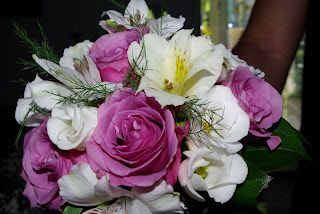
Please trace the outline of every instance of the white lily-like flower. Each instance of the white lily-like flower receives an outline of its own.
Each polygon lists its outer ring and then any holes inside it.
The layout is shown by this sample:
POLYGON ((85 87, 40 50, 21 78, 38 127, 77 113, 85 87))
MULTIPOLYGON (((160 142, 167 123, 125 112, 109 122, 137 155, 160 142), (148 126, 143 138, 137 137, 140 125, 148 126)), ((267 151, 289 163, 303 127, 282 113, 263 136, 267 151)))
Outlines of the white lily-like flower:
POLYGON ((98 112, 98 108, 94 107, 79 107, 75 104, 71 105, 59 105, 53 108, 51 114, 52 117, 48 120, 47 125, 47 129, 48 135, 51 141, 59 148, 63 150, 69 150, 73 149, 84 150, 85 148, 85 143, 90 140, 92 134, 98 122, 98 118, 97 116, 98 112))
POLYGON ((100 73, 98 69, 95 64, 89 56, 89 51, 92 45, 90 41, 86 40, 85 42, 79 43, 64 50, 64 54, 59 63, 60 65, 45 59, 39 59, 34 53, 32 56, 35 61, 46 71, 62 83, 71 88, 76 88, 79 83, 83 83, 91 85, 96 85, 101 83, 100 73))
POLYGON ((17 105, 15 113, 15 117, 18 123, 21 125, 26 118, 25 125, 29 127, 33 127, 38 126, 43 118, 43 114, 35 113, 32 109, 35 105, 41 109, 51 111, 54 106, 58 103, 59 98, 57 94, 64 96, 68 96, 74 93, 74 92, 63 85, 55 82, 42 80, 40 77, 36 76, 35 80, 27 84, 24 93, 24 98, 20 98, 17 103, 17 105))
POLYGON ((180 15, 179 18, 175 18, 168 14, 169 15, 166 15, 157 19, 148 19, 147 21, 147 25, 150 29, 150 33, 158 34, 164 38, 167 38, 171 36, 178 31, 183 28, 184 24, 184 23, 186 19, 180 15))
POLYGON ((102 16, 108 15, 110 19, 106 21, 102 20, 99 24, 102 28, 106 30, 110 33, 113 33, 119 31, 123 31, 127 29, 131 29, 134 28, 133 24, 140 25, 145 23, 148 16, 149 10, 147 5, 145 1, 143 0, 131 0, 127 6, 124 15, 114 10, 110 10, 102 12, 102 16), (131 22, 134 21, 134 23, 131 22))
POLYGON ((206 114, 202 120, 204 124, 200 124, 201 128, 208 134, 204 138, 206 142, 209 146, 212 145, 219 147, 224 148, 231 153, 235 153, 242 149, 243 145, 239 141, 248 134, 250 123, 249 117, 238 104, 236 99, 232 93, 230 88, 225 86, 217 85, 211 88, 203 87, 198 90, 197 97, 204 106, 201 106, 206 109, 211 109, 213 113, 206 114))
POLYGON ((60 196, 68 203, 79 206, 92 206, 116 199, 118 200, 111 205, 106 207, 100 207, 94 208, 83 213, 116 213, 121 214, 160 213, 183 213, 184 204, 180 202, 179 195, 173 192, 173 188, 164 181, 159 181, 153 186, 144 188, 140 187, 134 187, 129 191, 120 187, 112 186, 109 182, 108 174, 100 179, 98 180, 95 174, 87 163, 73 166, 69 175, 65 175, 57 181, 60 189, 60 196))
POLYGON ((247 165, 240 155, 228 153, 224 148, 212 147, 209 149, 205 147, 192 151, 186 151, 185 154, 189 157, 181 163, 179 170, 178 178, 181 185, 187 194, 194 199, 200 201, 206 200, 196 191, 207 191, 210 197, 213 198, 217 202, 224 203, 231 199, 236 189, 236 185, 244 182, 248 173, 247 165))
POLYGON ((138 91, 144 90, 147 96, 153 97, 163 106, 172 104, 176 106, 181 105, 196 95, 196 91, 202 86, 210 87, 214 85, 221 73, 223 60, 222 52, 219 50, 213 51, 211 41, 206 37, 195 37, 191 36, 192 30, 180 30, 168 41, 160 36, 155 34, 146 34, 140 43, 134 42, 129 46, 128 53, 129 61, 137 73, 142 76, 138 91))
POLYGON ((105 21, 105 20, 100 21, 99 25, 110 33, 113 33, 118 31, 122 31, 133 28, 137 27, 137 25, 141 26, 143 25, 150 28, 150 33, 155 33, 162 36, 162 37, 167 38, 171 36, 176 32, 182 28, 184 23, 186 19, 181 16, 178 18, 171 17, 169 14, 159 18, 155 19, 150 16, 150 11, 145 1, 143 0, 131 0, 127 6, 124 15, 118 12, 113 10, 109 10, 102 13, 102 16, 108 15, 110 19, 105 21))
POLYGON ((69 68, 73 70, 76 70, 75 63, 75 59, 81 60, 85 59, 83 58, 89 54, 90 47, 91 48, 93 44, 93 43, 88 40, 86 40, 82 42, 70 47, 65 49, 62 57, 61 57, 59 62, 60 66, 69 68))

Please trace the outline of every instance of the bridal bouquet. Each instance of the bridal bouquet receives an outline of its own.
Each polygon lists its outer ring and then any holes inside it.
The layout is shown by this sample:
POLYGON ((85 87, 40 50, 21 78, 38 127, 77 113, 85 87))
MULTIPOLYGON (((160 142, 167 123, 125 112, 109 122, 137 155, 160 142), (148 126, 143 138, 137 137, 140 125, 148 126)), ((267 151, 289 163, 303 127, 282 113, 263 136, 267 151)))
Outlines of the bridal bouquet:
MULTIPOLYGON (((281 117, 283 102, 281 95, 269 84, 263 80, 264 73, 241 60, 222 44, 213 44, 207 36, 192 36, 192 29, 182 29, 185 20, 182 16, 175 18, 167 14, 156 19, 143 0, 131 0, 123 13, 111 10, 104 12, 109 18, 99 23, 108 33, 93 42, 87 40, 65 49, 61 58, 54 54, 46 39, 37 45, 31 45, 32 40, 25 40, 33 50, 34 66, 38 66, 56 80, 46 80, 37 75, 34 80, 26 85, 24 97, 18 100, 15 117, 22 126, 33 127, 24 137, 22 166, 23 170, 21 175, 26 184, 23 194, 29 199, 32 207, 45 207, 67 213, 183 213, 189 209, 193 201, 213 200, 219 204, 231 200, 236 204, 248 206, 257 204, 256 197, 271 179, 267 174, 308 156, 303 147, 304 138, 281 117), (242 143, 242 139, 251 134, 264 142, 242 143)), ((17 26, 18 33, 22 38, 27 34, 17 26)))

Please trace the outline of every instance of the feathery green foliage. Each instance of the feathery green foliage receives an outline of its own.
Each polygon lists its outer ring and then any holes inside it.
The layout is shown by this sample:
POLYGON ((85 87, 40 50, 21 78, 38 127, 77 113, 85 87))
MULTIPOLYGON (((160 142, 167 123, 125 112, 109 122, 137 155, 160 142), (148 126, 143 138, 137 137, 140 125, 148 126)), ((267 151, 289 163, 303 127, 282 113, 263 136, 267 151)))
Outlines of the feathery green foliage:
POLYGON ((35 105, 31 106, 25 115, 20 127, 20 128, 16 136, 15 142, 14 145, 17 146, 19 142, 19 140, 20 138, 24 127, 29 115, 31 112, 36 113, 46 114, 51 113, 47 110, 39 107, 38 105, 34 104, 35 105))
MULTIPOLYGON (((53 48, 50 44, 46 35, 45 35, 43 27, 41 26, 39 22, 37 23, 39 28, 42 40, 41 41, 37 41, 37 39, 33 38, 30 37, 25 29, 17 23, 18 22, 13 21, 14 30, 16 35, 20 38, 21 42, 26 45, 32 54, 36 54, 39 58, 43 58, 53 62, 57 64, 59 63, 60 57, 54 52, 53 48)), ((40 71, 44 70, 36 63, 37 62, 20 59, 21 60, 17 63, 24 65, 24 70, 40 71)), ((42 72, 39 74, 47 74, 47 72, 42 72)))

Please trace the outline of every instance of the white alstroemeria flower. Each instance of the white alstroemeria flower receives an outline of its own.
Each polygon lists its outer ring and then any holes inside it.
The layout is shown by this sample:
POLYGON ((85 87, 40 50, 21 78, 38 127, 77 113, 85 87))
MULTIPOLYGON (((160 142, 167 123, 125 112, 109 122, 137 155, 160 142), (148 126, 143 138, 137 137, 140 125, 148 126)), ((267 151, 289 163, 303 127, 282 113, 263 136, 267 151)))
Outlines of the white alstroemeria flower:
POLYGON ((203 124, 203 128, 208 135, 208 144, 223 148, 224 148, 231 153, 235 153, 242 149, 242 145, 239 141, 248 134, 250 123, 249 117, 238 104, 236 99, 232 93, 230 88, 225 86, 217 85, 211 88, 203 87, 199 89, 197 94, 197 98, 200 99, 199 103, 204 103, 204 108, 208 109, 212 109, 213 113, 208 115, 206 115, 202 118, 203 124))
POLYGON ((226 68, 222 70, 221 76, 219 78, 218 82, 221 82, 228 81, 230 77, 230 72, 228 72, 236 69, 236 68, 240 66, 247 67, 251 72, 254 76, 257 76, 263 79, 265 75, 266 74, 259 69, 254 68, 253 66, 249 66, 245 61, 241 59, 236 55, 233 54, 231 49, 227 49, 223 44, 219 44, 212 47, 215 49, 220 49, 223 53, 223 54, 225 61, 226 68))
POLYGON ((70 47, 65 49, 63 55, 63 57, 61 57, 59 62, 60 66, 69 68, 73 70, 76 70, 75 63, 75 59, 81 60, 85 59, 83 58, 89 54, 90 47, 91 48, 93 44, 93 43, 88 40, 86 40, 82 42, 70 47))
POLYGON ((34 112, 30 109, 35 105, 41 109, 51 111, 54 106, 58 103, 59 97, 54 94, 59 94, 63 96, 68 96, 74 93, 74 92, 61 84, 50 81, 43 81, 40 77, 36 76, 35 80, 27 84, 24 93, 24 98, 20 98, 17 103, 15 114, 15 118, 20 125, 24 120, 26 118, 25 126, 32 127, 38 126, 43 118, 43 115, 34 112))
POLYGON ((180 202, 179 195, 173 192, 173 188, 164 181, 157 182, 154 186, 148 187, 134 187, 129 191, 120 187, 112 186, 109 182, 108 174, 100 179, 98 180, 95 174, 87 163, 73 166, 69 175, 65 175, 60 179, 58 181, 60 192, 60 196, 68 203, 79 206, 92 206, 116 199, 118 200, 110 206, 94 208, 83 213, 116 213, 123 214, 128 213, 132 214, 149 213, 183 213, 184 204, 180 202))
POLYGON ((102 16, 107 15, 108 15, 110 19, 106 21, 100 21, 100 26, 104 29, 108 31, 109 33, 113 33, 119 31, 123 31, 127 29, 132 29, 133 27, 132 19, 134 19, 134 24, 145 24, 146 20, 148 17, 149 10, 147 5, 145 1, 143 0, 131 0, 127 6, 124 15, 114 10, 110 10, 102 12, 102 16))
POLYGON ((147 21, 147 25, 150 29, 150 33, 158 34, 164 38, 167 38, 171 36, 178 31, 183 28, 184 23, 186 19, 180 15, 180 17, 178 18, 171 17, 168 13, 168 15, 166 15, 157 19, 148 19, 147 21))
POLYGON ((86 83, 90 85, 95 85, 101 83, 100 73, 98 69, 95 64, 89 56, 89 50, 92 45, 92 43, 86 40, 86 41, 77 44, 64 50, 64 54, 59 63, 60 65, 55 64, 55 63, 48 60, 43 59, 39 59, 35 54, 32 55, 33 59, 46 71, 58 80, 67 86, 71 88, 75 88, 79 82, 86 83))
POLYGON ((169 14, 164 16, 157 19, 150 17, 150 12, 146 3, 144 0, 131 0, 128 5, 125 11, 125 14, 123 15, 116 11, 112 10, 107 11, 103 12, 102 16, 108 15, 110 19, 105 21, 100 21, 99 25, 110 33, 113 33, 119 31, 123 31, 127 29, 131 29, 138 26, 135 25, 144 25, 150 28, 150 32, 160 35, 165 38, 172 36, 176 32, 182 28, 184 23, 186 19, 181 16, 178 18, 171 17, 169 14), (134 23, 132 23, 132 19, 134 19, 134 23))
POLYGON ((186 102, 190 98, 194 98, 196 92, 201 86, 205 86, 209 87, 213 86, 220 75, 222 68, 223 58, 221 50, 213 51, 211 41, 206 37, 195 37, 191 36, 192 30, 180 30, 168 41, 160 36, 155 34, 146 34, 140 43, 134 42, 129 46, 128 53, 129 61, 137 73, 142 76, 138 91, 144 90, 147 96, 153 97, 163 106, 172 104, 176 106, 181 105, 186 102), (135 68, 137 64, 141 70, 135 68))
POLYGON ((48 120, 47 125, 47 129, 48 135, 51 141, 58 146, 61 150, 69 150, 73 149, 84 150, 85 148, 85 143, 90 139, 93 132, 97 124, 98 118, 97 119, 98 108, 94 107, 78 107, 75 103, 70 105, 60 105, 53 108, 51 114, 52 117, 48 120))
POLYGON ((207 191, 210 197, 213 198, 217 202, 224 203, 231 199, 236 189, 236 185, 244 182, 248 173, 247 165, 240 155, 228 153, 224 148, 212 147, 209 149, 204 147, 193 151, 186 151, 185 153, 188 157, 181 164, 179 169, 178 178, 181 185, 188 195, 194 199, 200 201, 206 200, 196 191, 207 191))
MULTIPOLYGON (((95 185, 97 185, 98 180, 95 174, 87 163, 80 165, 74 165, 71 169, 70 173, 61 177, 58 181, 59 188, 60 190, 59 195, 67 202, 74 205, 79 206, 94 206, 102 203, 106 201, 106 198, 96 195, 95 190, 95 185)), ((101 183, 106 180, 101 179, 101 183)), ((108 199, 112 200, 113 198, 108 199)))

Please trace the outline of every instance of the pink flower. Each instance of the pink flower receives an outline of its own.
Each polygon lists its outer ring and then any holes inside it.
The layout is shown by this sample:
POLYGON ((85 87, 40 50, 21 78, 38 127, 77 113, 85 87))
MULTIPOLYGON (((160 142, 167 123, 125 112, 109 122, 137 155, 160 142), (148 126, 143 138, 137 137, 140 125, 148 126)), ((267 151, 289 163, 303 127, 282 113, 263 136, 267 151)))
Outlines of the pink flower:
POLYGON ((106 98, 106 102, 99 107, 98 114, 98 124, 92 136, 91 141, 86 144, 87 155, 90 166, 97 174, 99 178, 108 173, 110 177, 110 184, 116 186, 124 185, 133 187, 138 186, 144 187, 151 186, 158 180, 163 179, 168 183, 172 185, 176 182, 178 170, 181 160, 180 147, 178 142, 178 138, 175 132, 175 124, 174 119, 170 111, 166 108, 161 108, 161 105, 152 97, 148 97, 142 92, 136 93, 129 89, 122 89, 114 92, 112 96, 106 98))
MULTIPOLYGON (((95 63, 99 69, 102 81, 113 82, 121 82, 124 78, 124 73, 128 71, 129 67, 130 67, 127 55, 127 51, 130 44, 134 41, 139 41, 142 37, 140 33, 135 30, 126 30, 128 31, 113 33, 115 34, 107 34, 100 37, 93 45, 89 53, 90 57, 95 63)), ((147 33, 149 29, 146 29, 146 33, 147 33)))
POLYGON ((234 95, 238 100, 238 102, 242 109, 249 115, 250 121, 250 128, 249 132, 256 136, 261 137, 265 137, 269 138, 267 141, 268 145, 271 150, 275 149, 281 142, 280 137, 276 136, 271 136, 271 133, 268 132, 268 129, 281 118, 283 105, 283 100, 281 96, 271 85, 260 78, 252 75, 249 69, 245 67, 240 66, 232 72, 230 81, 227 86, 230 87, 234 95))
POLYGON ((76 162, 81 163, 87 162, 85 153, 72 150, 69 155, 68 151, 59 150, 50 140, 47 133, 47 119, 43 120, 41 124, 26 134, 24 141, 22 166, 23 165, 22 177, 26 182, 26 186, 23 193, 30 201, 32 207, 48 207, 48 208, 61 211, 61 207, 65 202, 59 195, 59 188, 57 182, 62 176, 67 174, 70 172, 71 168, 76 162))

